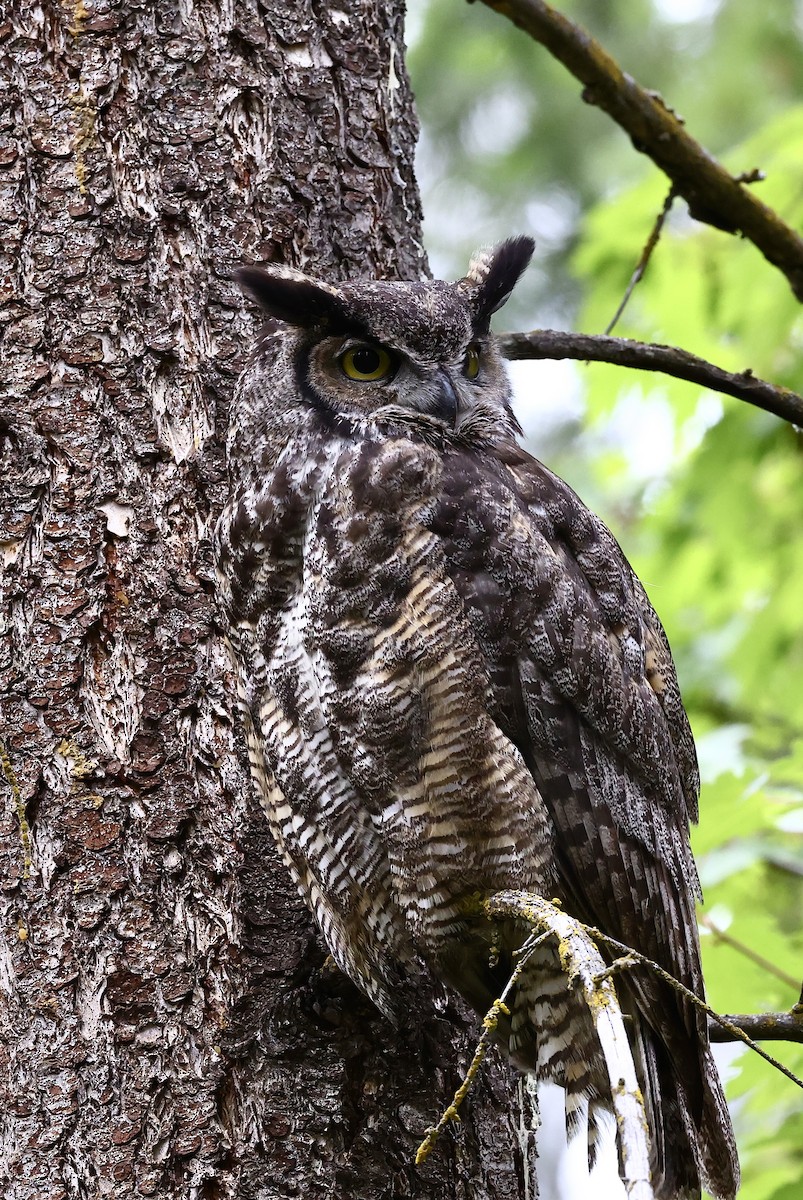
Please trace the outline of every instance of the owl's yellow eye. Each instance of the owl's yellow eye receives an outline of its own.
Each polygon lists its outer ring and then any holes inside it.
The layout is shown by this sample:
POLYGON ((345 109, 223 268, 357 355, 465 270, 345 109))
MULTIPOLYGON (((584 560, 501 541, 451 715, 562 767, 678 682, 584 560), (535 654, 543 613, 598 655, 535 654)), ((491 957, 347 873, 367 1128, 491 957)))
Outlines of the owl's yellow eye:
POLYGON ((360 345, 347 350, 340 358, 339 362, 344 373, 350 380, 365 382, 376 382, 387 378, 392 374, 394 365, 390 354, 382 348, 369 345, 360 345))
POLYGON ((463 371, 466 377, 470 379, 474 379, 478 376, 480 368, 480 348, 479 344, 475 342, 468 346, 463 365, 463 371))

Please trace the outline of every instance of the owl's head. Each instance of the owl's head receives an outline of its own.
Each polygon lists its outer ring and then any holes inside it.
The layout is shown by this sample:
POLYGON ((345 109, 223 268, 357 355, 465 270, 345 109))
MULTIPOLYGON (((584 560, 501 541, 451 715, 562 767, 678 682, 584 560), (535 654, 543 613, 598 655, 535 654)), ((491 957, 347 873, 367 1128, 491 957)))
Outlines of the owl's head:
POLYGON ((533 254, 534 241, 518 236, 473 257, 466 276, 454 283, 358 281, 332 285, 285 266, 245 267, 236 274, 241 286, 271 318, 267 332, 278 334, 293 366, 294 400, 349 428, 402 427, 429 438, 485 443, 510 438, 518 427, 509 405, 510 387, 490 325, 490 316, 504 304, 533 254))

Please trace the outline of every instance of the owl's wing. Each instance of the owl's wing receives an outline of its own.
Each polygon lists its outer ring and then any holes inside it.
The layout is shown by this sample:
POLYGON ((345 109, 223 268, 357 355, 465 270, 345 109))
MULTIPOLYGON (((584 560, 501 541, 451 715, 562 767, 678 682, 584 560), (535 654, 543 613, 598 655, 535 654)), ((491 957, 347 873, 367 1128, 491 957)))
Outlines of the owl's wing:
MULTIPOLYGON (((451 578, 467 607, 488 663, 494 718, 524 757, 551 816, 563 899, 570 912, 653 959, 693 991, 702 994, 695 911, 698 883, 688 840, 689 821, 697 818, 698 776, 694 748, 664 630, 614 538, 565 483, 516 447, 498 457, 452 450, 444 465, 444 488, 432 525, 444 543, 451 578)), ((697 1045, 705 1018, 652 973, 625 972, 639 1008, 667 1048, 677 1071, 688 1079, 689 1101, 699 1119, 704 1089, 697 1045)))

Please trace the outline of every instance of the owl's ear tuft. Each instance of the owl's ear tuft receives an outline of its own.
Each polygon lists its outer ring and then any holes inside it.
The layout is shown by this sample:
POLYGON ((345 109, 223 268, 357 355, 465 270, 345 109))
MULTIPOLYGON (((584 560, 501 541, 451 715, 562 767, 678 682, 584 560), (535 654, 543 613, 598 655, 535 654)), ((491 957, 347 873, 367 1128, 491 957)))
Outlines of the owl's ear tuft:
POLYGON ((244 292, 270 316, 281 322, 306 328, 330 324, 342 323, 344 316, 343 298, 338 290, 329 284, 311 278, 300 271, 284 266, 246 266, 235 271, 234 277, 244 292))
POLYGON ((535 248, 535 241, 529 236, 520 236, 507 240, 493 248, 481 250, 472 258, 466 277, 459 281, 458 286, 467 293, 467 299, 478 324, 487 324, 492 314, 504 305, 531 258, 535 248))

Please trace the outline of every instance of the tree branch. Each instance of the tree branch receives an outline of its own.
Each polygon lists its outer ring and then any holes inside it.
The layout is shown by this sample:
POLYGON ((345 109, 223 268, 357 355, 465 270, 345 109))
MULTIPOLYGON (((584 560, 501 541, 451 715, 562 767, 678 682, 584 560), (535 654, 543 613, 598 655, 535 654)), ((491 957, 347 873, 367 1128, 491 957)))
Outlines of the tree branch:
POLYGON ((503 354, 510 360, 570 359, 606 362, 636 369, 661 372, 738 398, 803 428, 803 397, 789 390, 754 377, 749 369, 735 375, 678 348, 627 339, 550 330, 536 330, 528 333, 503 334, 499 339, 503 354))
POLYGON ((683 123, 656 93, 645 90, 621 68, 589 33, 540 0, 482 0, 489 7, 501 13, 546 47, 584 86, 582 99, 603 109, 628 133, 636 149, 649 157, 671 180, 675 191, 685 199, 694 218, 727 232, 743 234, 786 276, 796 297, 803 301, 803 240, 744 185, 757 177, 755 173, 735 178, 684 130, 683 123))
MULTIPOLYGON (((725 1015, 722 1019, 754 1041, 783 1041, 803 1043, 803 1007, 798 1006, 787 1013, 776 1013, 725 1015)), ((709 1024, 709 1039, 713 1042, 729 1042, 743 1039, 735 1035, 726 1027, 710 1019, 709 1024)))
POLYGON ((611 1085, 611 1096, 616 1118, 623 1178, 630 1200, 655 1200, 650 1183, 646 1116, 628 1039, 612 976, 637 967, 648 968, 707 1015, 709 1039, 713 1042, 741 1041, 803 1089, 803 1081, 755 1043, 759 1040, 783 1040, 803 1043, 803 990, 798 1004, 788 1013, 723 1016, 649 958, 563 912, 559 905, 527 891, 509 890, 492 894, 481 901, 481 910, 490 921, 513 916, 529 923, 534 930, 519 951, 517 965, 483 1020, 483 1028, 471 1064, 461 1084, 435 1126, 429 1128, 416 1154, 416 1166, 425 1160, 450 1122, 459 1121, 459 1108, 475 1080, 495 1036, 501 1013, 510 1016, 508 1001, 537 948, 550 939, 555 939, 557 960, 566 976, 566 983, 585 1003, 597 1036, 611 1085), (612 962, 604 963, 596 943, 604 944, 621 955, 612 962))

